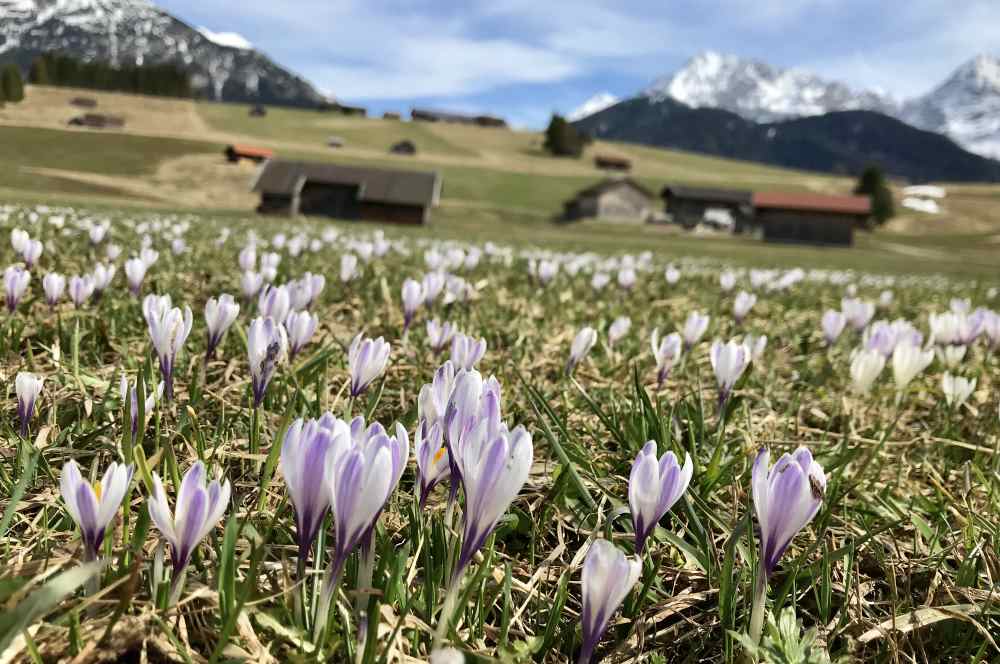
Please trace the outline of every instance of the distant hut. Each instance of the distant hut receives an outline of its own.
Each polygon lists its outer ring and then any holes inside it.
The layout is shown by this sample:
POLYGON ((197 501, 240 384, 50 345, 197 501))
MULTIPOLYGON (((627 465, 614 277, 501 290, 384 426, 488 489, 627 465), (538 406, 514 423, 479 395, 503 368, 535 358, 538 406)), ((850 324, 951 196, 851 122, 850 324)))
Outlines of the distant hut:
POLYGON ((259 163, 273 157, 275 153, 271 150, 252 146, 237 144, 231 144, 224 150, 224 154, 227 160, 232 163, 238 163, 243 160, 259 163))
POLYGON ((327 140, 327 147, 334 148, 339 148, 343 147, 345 143, 344 139, 338 136, 330 136, 327 140))
POLYGON ((83 115, 74 117, 70 119, 68 124, 72 126, 84 127, 96 129, 119 129, 125 127, 125 118, 121 116, 95 113, 88 113, 83 115))
POLYGON ((90 97, 75 97, 70 100, 70 105, 80 108, 91 109, 98 107, 98 100, 90 97))
POLYGON ((630 178, 609 178, 579 192, 571 199, 564 204, 563 220, 570 221, 586 218, 595 218, 619 222, 643 223, 652 219, 654 214, 654 193, 630 178))
POLYGON ((383 119, 388 120, 396 121, 400 121, 401 117, 400 113, 396 112, 386 111, 383 115, 383 119))
POLYGON ((366 117, 367 115, 367 110, 365 107, 357 106, 353 106, 334 101, 321 105, 319 110, 329 112, 338 113, 345 116, 366 117))
POLYGON ((871 202, 867 196, 835 196, 801 192, 759 192, 753 194, 752 200, 755 213, 754 223, 761 227, 764 241, 806 244, 849 246, 853 243, 853 233, 856 228, 867 228, 871 218, 871 202))
POLYGON ((252 188, 262 196, 258 212, 294 216, 299 214, 409 224, 424 224, 429 222, 431 210, 439 201, 442 183, 439 173, 367 168, 321 163, 269 160, 262 168, 252 188))
POLYGON ((267 114, 267 109, 262 105, 258 104, 253 106, 249 109, 248 114, 251 117, 265 117, 267 114))
POLYGON ((411 156, 416 154, 417 150, 415 143, 407 138, 394 144, 390 148, 390 153, 400 155, 406 155, 411 156))
POLYGON ((594 159, 594 163, 596 168, 603 170, 623 172, 629 172, 632 167, 631 160, 626 158, 612 155, 602 154, 597 154, 594 159))
POLYGON ((752 192, 748 190, 705 188, 670 185, 661 190, 661 197, 664 201, 666 213, 672 221, 691 229, 704 221, 707 213, 710 218, 721 218, 721 212, 725 211, 733 221, 732 228, 733 232, 741 232, 748 229, 753 215, 752 192))

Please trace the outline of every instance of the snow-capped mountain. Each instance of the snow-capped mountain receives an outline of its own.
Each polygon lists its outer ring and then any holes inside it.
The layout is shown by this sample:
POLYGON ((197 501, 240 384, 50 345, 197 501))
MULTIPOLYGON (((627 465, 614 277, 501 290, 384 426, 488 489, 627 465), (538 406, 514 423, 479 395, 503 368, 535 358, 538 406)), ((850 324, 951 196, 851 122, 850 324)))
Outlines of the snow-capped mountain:
POLYGON ((695 56, 682 69, 653 83, 642 94, 654 101, 670 98, 694 108, 722 108, 757 122, 768 122, 789 118, 818 115, 833 111, 852 110, 871 110, 891 115, 898 113, 899 104, 886 94, 869 90, 855 90, 842 83, 827 80, 803 70, 778 68, 759 61, 708 51, 695 56))
POLYGON ((1000 158, 1000 58, 987 55, 980 55, 962 65, 945 81, 930 92, 905 104, 900 117, 905 121, 917 127, 945 134, 970 151, 995 158, 1000 158))
POLYGON ((313 106, 325 100, 306 80, 274 63, 238 34, 192 27, 146 0, 0 0, 0 59, 14 61, 26 68, 37 54, 59 52, 88 61, 101 61, 124 65, 173 63, 180 66, 190 73, 192 87, 203 96, 216 100, 270 103, 304 106, 313 106))
POLYGON ((619 98, 609 92, 602 92, 593 96, 576 108, 567 115, 567 119, 571 121, 576 121, 601 111, 619 102, 619 98))

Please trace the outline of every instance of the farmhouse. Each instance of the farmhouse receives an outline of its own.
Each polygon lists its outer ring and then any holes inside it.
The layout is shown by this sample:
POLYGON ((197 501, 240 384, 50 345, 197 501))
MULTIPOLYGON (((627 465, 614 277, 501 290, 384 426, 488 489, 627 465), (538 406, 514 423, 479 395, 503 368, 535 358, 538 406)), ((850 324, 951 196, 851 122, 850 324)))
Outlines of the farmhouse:
POLYGON ((273 157, 274 154, 272 150, 250 146, 237 144, 231 144, 225 149, 224 154, 227 160, 232 163, 237 163, 243 160, 247 160, 256 163, 262 162, 273 157))
POLYGON ((508 126, 505 120, 501 118, 489 115, 463 114, 459 113, 413 108, 411 111, 411 119, 415 121, 434 122, 440 122, 475 125, 484 127, 505 128, 508 126))
POLYGON ((366 168, 322 163, 269 160, 262 167, 251 189, 262 196, 257 212, 294 216, 299 214, 409 224, 424 224, 429 222, 431 209, 439 202, 442 183, 439 173, 366 168))
POLYGON ((594 157, 594 163, 596 168, 603 170, 627 172, 631 170, 632 165, 630 160, 626 158, 612 155, 599 154, 594 157))
POLYGON ((564 220, 569 221, 587 218, 597 218, 605 220, 630 223, 642 223, 650 220, 654 213, 652 201, 655 194, 631 178, 608 178, 579 192, 570 200, 564 204, 564 220))
POLYGON ((666 212, 674 222, 690 228, 696 226, 707 218, 718 218, 725 215, 733 220, 733 232, 741 232, 747 228, 753 215, 752 192, 745 190, 703 188, 669 185, 661 191, 661 197, 664 201, 666 212))
POLYGON ((828 245, 850 246, 853 242, 853 232, 856 227, 866 228, 871 215, 870 199, 862 196, 836 196, 797 192, 761 192, 752 194, 755 213, 754 223, 761 227, 765 241, 828 245))

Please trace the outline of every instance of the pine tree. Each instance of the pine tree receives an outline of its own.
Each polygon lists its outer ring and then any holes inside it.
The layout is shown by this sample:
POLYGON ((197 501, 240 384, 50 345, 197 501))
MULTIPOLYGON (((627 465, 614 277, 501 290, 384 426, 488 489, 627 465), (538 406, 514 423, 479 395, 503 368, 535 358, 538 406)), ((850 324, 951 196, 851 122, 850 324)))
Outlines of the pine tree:
POLYGON ((892 193, 887 184, 883 173, 880 168, 874 165, 870 165, 864 169, 855 188, 854 193, 860 195, 868 195, 871 201, 872 215, 876 224, 881 225, 894 216, 894 203, 892 193))
POLYGON ((41 56, 34 59, 31 64, 29 72, 29 81, 35 85, 50 85, 50 79, 47 62, 45 57, 41 56))
POLYGON ((545 133, 544 148, 556 156, 564 156, 579 157, 582 153, 587 139, 577 131, 575 127, 558 114, 553 114, 545 133))
POLYGON ((20 70, 16 65, 10 64, 5 67, 0 75, 0 88, 2 88, 4 100, 11 102, 19 102, 24 99, 23 82, 20 70))

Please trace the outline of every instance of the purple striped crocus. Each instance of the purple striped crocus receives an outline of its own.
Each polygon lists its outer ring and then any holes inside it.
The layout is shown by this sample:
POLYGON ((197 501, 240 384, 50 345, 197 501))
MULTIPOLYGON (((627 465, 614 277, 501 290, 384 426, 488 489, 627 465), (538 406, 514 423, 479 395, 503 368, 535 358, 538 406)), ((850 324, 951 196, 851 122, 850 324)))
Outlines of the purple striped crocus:
POLYGON ((401 292, 401 299, 403 308, 404 320, 404 332, 408 330, 417 310, 424 301, 425 297, 425 292, 422 284, 411 278, 407 278, 403 284, 401 292))
POLYGON ((442 421, 437 421, 430 423, 426 420, 421 420, 417 427, 414 440, 414 447, 418 472, 418 479, 417 486, 420 508, 424 507, 431 491, 440 483, 450 477, 450 461, 447 448, 444 443, 442 421))
POLYGON ((660 339, 658 329, 654 329, 651 338, 652 353, 656 361, 657 369, 657 382, 658 388, 662 388, 671 371, 679 360, 682 352, 683 344, 680 334, 674 332, 660 339))
POLYGON ((47 304, 53 309, 62 297, 65 289, 66 281, 65 277, 60 274, 51 272, 46 274, 43 280, 43 288, 45 295, 47 304))
POLYGON ((12 314, 16 311, 17 306, 27 290, 31 277, 31 273, 19 266, 9 266, 4 273, 4 279, 5 301, 8 312, 12 314))
POLYGON ((606 629, 611 617, 640 578, 642 567, 639 560, 628 557, 608 540, 598 539, 591 544, 582 569, 582 612, 581 619, 583 635, 583 644, 577 660, 577 664, 589 664, 592 660, 594 651, 606 629))
POLYGON ((718 340, 712 343, 710 354, 711 364, 717 379, 720 407, 725 404, 737 382, 751 361, 751 349, 744 343, 739 343, 734 340, 724 343, 718 340))
POLYGON ((152 475, 153 483, 153 495, 146 500, 150 517, 153 523, 170 546, 173 570, 173 595, 179 590, 184 571, 196 547, 224 516, 230 500, 231 486, 228 480, 207 482, 206 468, 199 460, 185 474, 177 494, 175 512, 171 512, 170 505, 160 477, 155 471, 152 475))
POLYGON ((565 370, 566 375, 572 374, 576 366, 585 358, 597 341, 598 336, 596 330, 589 326, 584 326, 576 335, 572 343, 565 370))
POLYGON ((294 359, 297 354, 306 346, 314 333, 318 325, 318 316, 317 316, 306 311, 290 312, 284 322, 289 344, 289 360, 294 359))
POLYGON ((684 466, 680 465, 674 453, 669 451, 657 459, 657 441, 649 440, 635 459, 631 470, 628 487, 629 503, 634 527, 637 553, 642 554, 646 540, 662 518, 686 491, 693 473, 693 466, 689 455, 685 455, 684 466))
POLYGON ((147 272, 148 266, 141 258, 133 258, 125 261, 124 268, 129 289, 131 293, 137 297, 140 293, 143 281, 147 272))
POLYGON ((291 309, 290 295, 287 286, 275 286, 268 284, 260 292, 258 299, 258 311, 262 317, 270 317, 277 321, 284 321, 291 309))
POLYGON ((805 527, 817 514, 823 502, 826 486, 826 476, 821 466, 815 461, 807 448, 801 446, 793 453, 784 455, 769 469, 770 453, 765 447, 761 449, 754 463, 752 473, 752 495, 759 528, 760 558, 755 593, 755 600, 751 621, 750 635, 755 644, 759 641, 763 623, 767 584, 782 556, 797 533, 805 527))
MULTIPOLYGON (((139 411, 138 392, 135 384, 130 384, 127 378, 123 373, 120 380, 119 391, 123 406, 127 408, 129 415, 131 439, 135 442, 139 429, 139 411)), ((144 414, 148 419, 156 404, 162 397, 164 389, 164 384, 161 380, 155 391, 146 394, 144 402, 144 414)))
POLYGON ((350 394, 352 398, 362 395, 374 381, 385 372, 391 350, 391 345, 381 337, 374 339, 367 338, 363 333, 359 333, 351 342, 348 353, 349 368, 351 377, 350 394))
POLYGON ((15 379, 15 390, 18 404, 17 411, 19 422, 19 432, 22 438, 26 438, 28 434, 28 426, 34 412, 36 402, 41 393, 43 385, 43 380, 31 372, 19 372, 15 379))
POLYGON ((710 317, 699 312, 695 311, 689 314, 682 329, 681 334, 684 344, 683 350, 690 350, 694 345, 698 343, 707 330, 710 322, 710 317))
POLYGON ((95 285, 92 277, 88 275, 81 276, 75 275, 69 279, 69 295, 74 304, 74 307, 78 308, 82 307, 94 292, 95 285))
POLYGON ((485 353, 487 349, 487 344, 486 340, 482 338, 478 339, 458 332, 452 339, 450 360, 458 370, 470 370, 474 369, 485 353))
POLYGON ((458 331, 458 327, 449 322, 440 323, 438 319, 427 320, 426 326, 428 342, 435 354, 440 353, 451 341, 458 331))
MULTIPOLYGON (((95 265, 92 276, 94 283, 94 296, 95 300, 99 300, 103 293, 110 285, 114 278, 117 268, 114 264, 107 265, 100 263, 95 265)), ((114 245, 108 245, 109 248, 114 245)))
POLYGON ((258 408, 263 402, 267 387, 278 365, 286 359, 288 347, 288 341, 286 332, 283 326, 271 318, 255 318, 251 323, 247 337, 248 343, 248 354, 253 395, 253 407, 258 408))
POLYGON ((230 294, 221 294, 218 299, 210 298, 206 303, 204 313, 207 331, 206 352, 206 358, 214 358, 215 351, 227 331, 239 315, 240 306, 230 294))
POLYGON ((165 397, 168 402, 172 401, 174 372, 176 359, 191 330, 193 319, 190 307, 185 306, 183 312, 178 308, 170 306, 169 297, 165 300, 151 294, 143 302, 144 314, 148 325, 151 342, 157 354, 161 375, 165 385, 165 397))
POLYGON ((93 484, 83 478, 75 461, 70 460, 63 467, 60 480, 60 490, 67 510, 80 529, 83 542, 85 559, 89 561, 97 559, 107 530, 128 491, 134 468, 113 462, 108 467, 100 481, 93 484))

